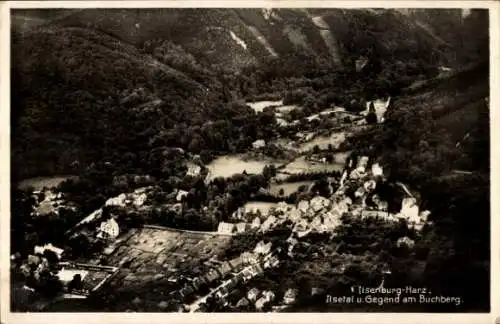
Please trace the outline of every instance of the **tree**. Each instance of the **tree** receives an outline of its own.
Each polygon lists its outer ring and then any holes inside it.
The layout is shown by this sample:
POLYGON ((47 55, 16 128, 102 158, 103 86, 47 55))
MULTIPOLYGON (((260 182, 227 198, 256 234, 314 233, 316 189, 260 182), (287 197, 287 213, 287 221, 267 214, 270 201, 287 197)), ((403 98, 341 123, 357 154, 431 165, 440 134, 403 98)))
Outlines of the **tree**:
POLYGON ((366 117, 366 120, 368 124, 372 125, 377 123, 377 115, 373 112, 369 112, 366 117))
POLYGON ((270 165, 268 165, 264 166, 263 173, 264 178, 268 180, 273 177, 276 176, 277 170, 276 172, 276 167, 272 164, 270 165))
POLYGON ((51 265, 57 264, 59 260, 59 258, 56 253, 50 250, 46 249, 45 249, 43 253, 43 255, 51 265))
POLYGON ((82 279, 80 274, 75 274, 73 277, 73 278, 69 284, 68 285, 68 292, 72 292, 74 290, 82 290, 83 288, 83 284, 82 279))
POLYGON ((202 163, 207 164, 212 160, 212 153, 211 155, 210 151, 203 149, 205 150, 201 150, 200 154, 200 158, 202 162, 202 163))

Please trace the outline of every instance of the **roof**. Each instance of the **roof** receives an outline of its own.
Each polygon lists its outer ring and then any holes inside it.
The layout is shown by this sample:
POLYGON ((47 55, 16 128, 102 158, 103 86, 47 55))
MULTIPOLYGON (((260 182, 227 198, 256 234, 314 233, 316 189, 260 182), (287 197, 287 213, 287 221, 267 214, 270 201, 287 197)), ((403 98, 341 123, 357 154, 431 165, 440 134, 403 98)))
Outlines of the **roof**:
POLYGON ((185 197, 188 193, 188 192, 183 190, 179 190, 177 193, 176 198, 177 201, 181 201, 183 197, 185 197))
POLYGON ((246 225, 248 224, 244 223, 237 223, 236 226, 237 233, 238 232, 240 233, 245 231, 246 229, 246 225))
POLYGON ((230 223, 220 222, 218 226, 218 233, 229 234, 231 234, 233 231, 233 227, 234 229, 235 224, 230 223))
POLYGON ((57 273, 57 277, 63 282, 69 282, 73 279, 76 274, 80 274, 82 281, 83 281, 86 276, 87 276, 88 272, 87 270, 79 269, 67 269, 63 268, 57 273))
POLYGON ((50 243, 43 246, 35 246, 34 249, 34 253, 36 254, 38 253, 43 254, 45 250, 48 250, 53 252, 57 254, 60 259, 61 255, 64 251, 65 250, 55 247, 50 243))
POLYGON ((119 230, 119 226, 115 219, 111 218, 108 221, 102 222, 99 229, 100 231, 105 233, 111 237, 113 237, 113 238, 118 236, 120 232, 119 230))
POLYGON ((255 296, 259 294, 260 290, 258 288, 254 287, 255 288, 250 289, 247 294, 247 296, 254 295, 255 295, 255 296))

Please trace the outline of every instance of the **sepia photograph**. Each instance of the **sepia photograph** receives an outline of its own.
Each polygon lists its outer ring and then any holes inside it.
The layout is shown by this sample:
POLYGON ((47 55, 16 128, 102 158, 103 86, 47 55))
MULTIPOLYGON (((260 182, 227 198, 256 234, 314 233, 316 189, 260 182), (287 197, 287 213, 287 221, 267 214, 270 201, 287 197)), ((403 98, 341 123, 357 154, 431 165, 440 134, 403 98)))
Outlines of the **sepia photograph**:
POLYGON ((489 8, 426 8, 334 7, 247 7, 241 2, 238 7, 138 8, 10 8, 10 184, 10 221, 8 249, 9 312, 92 313, 134 312, 163 313, 488 313, 492 310, 490 179, 490 14, 489 8))

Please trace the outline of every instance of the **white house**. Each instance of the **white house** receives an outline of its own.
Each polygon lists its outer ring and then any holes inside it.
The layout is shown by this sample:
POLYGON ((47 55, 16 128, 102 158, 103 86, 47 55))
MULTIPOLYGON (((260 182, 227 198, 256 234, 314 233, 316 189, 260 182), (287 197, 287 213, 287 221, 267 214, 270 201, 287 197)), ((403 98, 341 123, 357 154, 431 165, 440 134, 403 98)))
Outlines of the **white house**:
POLYGON ((201 171, 201 167, 193 163, 188 163, 187 167, 188 167, 187 173, 185 173, 189 176, 197 176, 199 175, 201 171))
POLYGON ((373 176, 383 176, 383 169, 378 163, 374 163, 372 166, 372 172, 373 176))
POLYGON ((267 244, 262 241, 260 241, 256 246, 253 252, 257 254, 267 254, 270 252, 272 244, 273 243, 269 242, 267 244))
POLYGON ((367 156, 362 156, 359 160, 356 168, 364 172, 368 163, 369 159, 367 156))
POLYGON ((125 206, 125 202, 127 198, 126 194, 124 193, 123 193, 119 195, 119 196, 108 199, 105 203, 105 206, 118 206, 122 207, 125 206))
POLYGON ((318 197, 314 197, 310 202, 310 206, 314 212, 317 212, 324 208, 329 206, 330 202, 330 200, 321 196, 316 196, 318 197))
POLYGON ((403 245, 405 245, 409 248, 413 248, 413 247, 415 244, 414 240, 410 239, 409 237, 405 236, 406 237, 402 237, 397 240, 397 246, 399 247, 403 245))
POLYGON ((376 182, 373 180, 369 180, 364 183, 364 187, 367 192, 369 192, 373 191, 376 187, 376 182))
POLYGON ((188 192, 183 190, 178 190, 176 197, 177 202, 178 201, 182 201, 182 200, 186 195, 187 197, 188 192))
POLYGON ((258 149, 266 146, 266 142, 264 140, 260 139, 255 141, 252 143, 252 147, 255 149, 258 149))
POLYGON ((410 221, 414 221, 419 220, 419 208, 417 204, 416 203, 416 199, 412 197, 407 197, 403 199, 402 203, 402 207, 400 213, 406 218, 410 221))
POLYGON ((309 208, 309 201, 305 200, 303 200, 299 202, 297 207, 299 211, 303 214, 305 214, 309 208))
POLYGON ((253 301, 255 301, 256 300, 258 296, 260 291, 256 288, 253 288, 248 291, 247 296, 248 300, 253 301))
POLYGON ((285 293, 283 298, 283 302, 288 305, 294 303, 298 295, 298 291, 295 289, 291 289, 290 287, 285 293))
POLYGON ((63 268, 57 273, 57 277, 65 284, 67 284, 72 281, 74 276, 77 274, 81 275, 82 282, 88 273, 88 271, 81 269, 67 269, 63 268))
POLYGON ((115 219, 111 218, 105 222, 101 222, 100 227, 99 226, 97 237, 100 238, 117 238, 120 232, 119 229, 119 226, 115 219))
POLYGON ((251 227, 254 228, 259 228, 261 224, 261 222, 259 217, 255 217, 252 222, 251 227))
POLYGON ((61 258, 62 254, 64 251, 65 250, 55 247, 50 243, 43 246, 35 246, 34 249, 34 253, 37 254, 43 254, 45 250, 48 250, 53 252, 59 257, 57 258, 61 258))
POLYGON ((218 226, 218 233, 223 234, 231 234, 233 231, 233 227, 234 229, 235 224, 230 223, 220 222, 218 226))
POLYGON ((268 230, 276 223, 277 219, 275 216, 271 215, 263 222, 260 228, 260 231, 266 231, 268 230))

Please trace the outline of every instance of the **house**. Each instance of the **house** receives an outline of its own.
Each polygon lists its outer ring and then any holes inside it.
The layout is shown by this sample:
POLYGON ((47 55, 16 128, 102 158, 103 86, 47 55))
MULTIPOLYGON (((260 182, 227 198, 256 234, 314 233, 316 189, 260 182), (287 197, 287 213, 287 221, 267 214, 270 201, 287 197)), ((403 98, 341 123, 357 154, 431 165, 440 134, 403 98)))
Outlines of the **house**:
POLYGON ((270 252, 272 244, 273 243, 269 242, 267 244, 262 241, 260 241, 256 246, 253 252, 257 254, 267 254, 270 252))
POLYGON ((421 231, 424 226, 425 225, 420 223, 418 224, 414 224, 413 227, 415 230, 420 231, 421 231))
POLYGON ((279 259, 275 256, 273 256, 266 260, 264 264, 264 268, 268 268, 275 267, 279 264, 279 259))
POLYGON ((261 265, 260 263, 257 263, 250 267, 251 268, 249 269, 253 272, 254 276, 259 274, 263 272, 264 270, 261 265))
POLYGON ((234 213, 233 211, 232 218, 235 219, 242 219, 244 215, 245 214, 244 209, 243 207, 239 207, 234 213))
POLYGON ((365 182, 363 186, 366 192, 370 192, 374 190, 375 190, 376 186, 376 181, 372 179, 365 182))
POLYGON ((290 220, 294 222, 295 222, 300 219, 300 212, 294 207, 288 212, 284 215, 290 220))
POLYGON ((61 282, 65 285, 69 284, 73 279, 76 275, 80 275, 81 280, 83 281, 88 274, 89 272, 85 270, 81 269, 68 269, 62 268, 57 274, 57 276, 61 282))
POLYGON ((268 300, 269 302, 275 299, 275 295, 274 292, 270 291, 264 291, 262 294, 262 296, 268 300))
POLYGON ((252 143, 252 147, 255 149, 257 149, 262 148, 266 146, 266 142, 264 140, 260 139, 258 140, 257 140, 252 143))
POLYGON ((218 228, 217 232, 220 234, 232 234, 235 224, 230 223, 220 222, 218 226, 218 228))
POLYGON ((229 261, 229 263, 233 271, 239 271, 239 270, 243 265, 244 261, 242 257, 241 256, 237 258, 235 258, 229 261))
POLYGON ((319 287, 312 287, 311 290, 311 295, 313 296, 318 295, 324 292, 324 289, 319 287))
POLYGON ((279 212, 281 212, 286 213, 290 208, 290 206, 285 202, 279 202, 276 207, 276 211, 279 212))
POLYGON ((375 176, 383 176, 383 169, 378 163, 374 163, 372 166, 372 175, 375 176))
POLYGON ((300 238, 301 238, 309 234, 311 231, 310 229, 306 229, 308 230, 300 231, 295 232, 297 233, 297 237, 300 238))
POLYGON ((199 175, 201 171, 201 167, 200 166, 193 163, 188 163, 187 166, 188 169, 186 175, 195 177, 199 175))
POLYGON ((113 198, 108 199, 105 203, 105 206, 119 206, 121 207, 125 206, 125 202, 127 197, 125 193, 123 193, 118 196, 113 198))
POLYGON ((299 232, 304 231, 308 228, 308 224, 307 220, 303 219, 300 219, 297 223, 296 221, 294 228, 291 230, 294 232, 299 232))
POLYGON ((355 197, 363 197, 365 194, 366 193, 364 187, 359 187, 354 194, 355 197))
POLYGON ((212 282, 220 278, 220 275, 215 269, 211 269, 205 276, 205 278, 207 282, 208 283, 212 282))
POLYGON ((359 160, 357 164, 356 169, 360 169, 359 170, 364 172, 368 163, 369 159, 367 156, 362 156, 359 160))
POLYGON ((193 287, 197 290, 201 287, 202 283, 201 279, 198 277, 197 277, 193 279, 192 283, 193 287))
MULTIPOLYGON (((313 139, 315 135, 316 134, 312 132, 307 134, 306 133, 305 140, 305 141, 309 141, 313 139)), ((319 119, 319 116, 315 115, 312 116, 314 117, 310 120, 315 119, 319 119)), ((310 118, 312 117, 307 117, 310 118)))
POLYGON ((178 203, 171 205, 170 210, 171 210, 178 214, 182 213, 182 205, 181 203, 178 203))
POLYGON ((305 134, 301 132, 297 132, 295 135, 296 138, 298 139, 302 139, 306 136, 305 134))
POLYGON ((255 288, 250 289, 247 294, 247 297, 249 301, 254 301, 256 300, 258 296, 260 291, 257 288, 253 287, 255 288))
POLYGON ((194 290, 192 286, 188 285, 186 285, 186 286, 182 288, 180 292, 183 296, 187 296, 194 292, 194 290))
POLYGON ((178 190, 176 197, 176 201, 181 202, 184 197, 188 195, 188 192, 183 190, 178 190))
POLYGON ((268 302, 266 298, 262 297, 255 302, 255 307, 257 310, 261 310, 268 302))
POLYGON ((245 307, 249 305, 250 303, 248 299, 244 297, 242 298, 237 302, 236 307, 245 307))
POLYGON ((227 287, 227 282, 229 281, 226 281, 218 290, 215 294, 216 297, 220 299, 222 299, 226 298, 229 294, 229 289, 227 287))
POLYGON ((289 305, 294 303, 295 302, 298 295, 298 291, 299 290, 290 288, 285 293, 283 297, 283 300, 284 304, 289 305))
POLYGON ((64 250, 56 247, 50 243, 43 246, 35 246, 34 249, 34 253, 37 254, 42 254, 47 250, 54 252, 58 257, 60 259, 64 250))
POLYGON ((377 204, 378 209, 381 211, 387 211, 388 209, 388 202, 384 201, 382 201, 380 200, 377 204))
POLYGON ((367 64, 369 60, 366 57, 362 56, 360 58, 355 61, 355 66, 356 72, 360 72, 367 64))
POLYGON ((258 262, 256 255, 252 254, 254 253, 247 252, 245 252, 240 255, 240 258, 244 264, 253 264, 257 262, 258 262))
POLYGON ((426 210, 421 212, 420 211, 419 217, 422 222, 426 222, 428 218, 428 217, 431 213, 430 211, 426 210))
POLYGON ((314 197, 310 202, 310 208, 315 212, 317 212, 329 206, 330 202, 330 200, 321 196, 316 196, 318 197, 314 197))
POLYGON ((255 306, 257 310, 258 310, 262 309, 265 305, 274 300, 275 296, 275 295, 273 292, 269 291, 265 291, 262 293, 262 297, 256 301, 255 306))
POLYGON ((314 230, 318 230, 322 222, 321 216, 316 216, 311 222, 308 227, 314 230))
POLYGON ((412 248, 414 247, 415 243, 415 241, 406 236, 404 237, 402 237, 397 240, 397 246, 400 247, 404 245, 411 249, 412 248))
POLYGON ((260 231, 264 231, 263 232, 268 230, 276 223, 277 219, 275 216, 271 215, 264 221, 260 227, 260 231))
POLYGON ((389 213, 388 212, 372 210, 362 210, 361 213, 361 217, 364 218, 375 218, 379 217, 383 218, 387 218, 389 217, 389 213))
MULTIPOLYGON (((39 256, 35 255, 29 255, 27 259, 27 264, 30 265, 36 265, 40 264, 41 260, 42 260, 39 256)), ((40 252, 36 250, 36 246, 35 248, 35 254, 39 253, 41 253, 40 252)), ((44 253, 42 252, 41 252, 42 255, 44 253)))
MULTIPOLYGON (((242 270, 241 275, 242 278, 244 282, 245 282, 254 277, 254 273, 249 269, 251 268, 246 268, 242 270)), ((237 275, 240 276, 240 275, 241 274, 237 275)))
POLYGON ((364 171, 365 170, 355 169, 350 173, 350 179, 354 179, 352 180, 363 178, 367 175, 366 174, 364 171))
POLYGON ((335 229, 335 228, 341 224, 340 218, 333 215, 329 213, 328 213, 324 215, 323 225, 324 225, 326 231, 330 231, 335 229))
POLYGON ((303 214, 305 214, 309 208, 309 201, 305 200, 301 200, 298 204, 297 209, 303 214))
POLYGON ((237 223, 235 227, 237 233, 241 233, 245 232, 247 228, 247 224, 245 223, 237 223))
POLYGON ((222 277, 224 277, 224 276, 232 271, 232 268, 228 261, 224 262, 223 262, 221 266, 218 269, 222 277))
POLYGON ((98 231, 97 237, 100 238, 113 239, 117 237, 118 237, 119 233, 120 233, 118 224, 114 218, 110 218, 109 220, 102 222, 101 223, 99 228, 98 231))
POLYGON ((142 193, 138 194, 134 194, 133 197, 133 204, 137 207, 139 207, 143 205, 147 199, 147 194, 145 193, 142 193))
POLYGON ((416 199, 412 197, 405 197, 404 199, 403 197, 402 205, 400 213, 406 218, 410 221, 418 221, 419 219, 419 208, 417 204, 416 203, 416 199))

